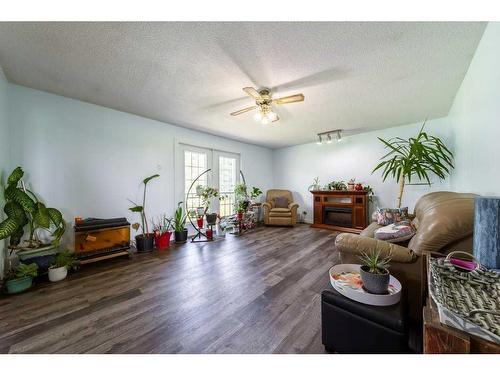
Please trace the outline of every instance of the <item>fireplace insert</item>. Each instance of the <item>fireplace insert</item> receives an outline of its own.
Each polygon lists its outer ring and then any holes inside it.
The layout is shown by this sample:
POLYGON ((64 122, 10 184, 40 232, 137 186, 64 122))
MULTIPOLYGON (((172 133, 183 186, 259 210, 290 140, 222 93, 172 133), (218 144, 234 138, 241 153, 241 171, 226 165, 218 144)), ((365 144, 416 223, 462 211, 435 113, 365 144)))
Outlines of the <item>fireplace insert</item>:
POLYGON ((333 225, 341 227, 351 228, 353 227, 352 218, 352 207, 325 206, 323 214, 323 224, 333 225))

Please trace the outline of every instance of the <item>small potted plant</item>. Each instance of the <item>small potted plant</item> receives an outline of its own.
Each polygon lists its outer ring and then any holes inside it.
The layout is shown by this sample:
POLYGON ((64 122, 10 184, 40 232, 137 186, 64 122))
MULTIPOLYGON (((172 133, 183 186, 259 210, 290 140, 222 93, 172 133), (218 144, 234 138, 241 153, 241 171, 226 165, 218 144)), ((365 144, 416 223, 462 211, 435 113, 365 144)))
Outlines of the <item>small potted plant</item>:
POLYGON ((179 202, 176 210, 174 214, 173 223, 175 243, 186 243, 188 236, 188 231, 185 227, 187 216, 184 212, 183 207, 183 202, 179 202))
POLYGON ((217 198, 220 200, 224 199, 224 197, 219 195, 218 189, 211 187, 198 185, 196 188, 197 195, 201 197, 204 209, 203 215, 198 214, 198 216, 205 216, 208 224, 211 225, 215 225, 217 218, 217 213, 210 213, 209 211, 211 204, 212 198, 217 198))
POLYGON ((10 270, 7 276, 7 280, 5 284, 6 288, 6 292, 9 294, 14 294, 19 293, 31 288, 32 284, 33 278, 37 276, 38 267, 36 263, 26 264, 21 263, 15 268, 10 270))
POLYGON ((321 190, 321 187, 319 177, 315 177, 313 180, 313 184, 309 185, 308 190, 311 191, 317 191, 321 190))
POLYGON ((250 193, 250 198, 252 206, 258 206, 262 204, 255 201, 263 193, 261 189, 257 187, 253 186, 252 189, 250 193))
POLYGON ((363 286, 369 293, 376 294, 386 294, 388 290, 390 275, 388 269, 391 259, 390 257, 382 258, 380 254, 380 250, 375 250, 370 253, 361 253, 360 259, 362 264, 360 268, 360 274, 363 286))
POLYGON ((243 215, 246 210, 247 206, 247 202, 243 201, 240 201, 236 203, 236 208, 237 218, 240 222, 243 218, 243 215))
POLYGON ((172 226, 172 220, 174 219, 168 218, 164 214, 158 223, 153 223, 154 227, 155 243, 157 249, 163 250, 169 247, 172 232, 169 230, 172 226))
POLYGON ((48 273, 49 281, 54 282, 60 281, 66 278, 68 270, 74 265, 75 259, 74 254, 68 251, 69 250, 65 250, 58 253, 53 264, 49 268, 48 273))
POLYGON ((134 201, 129 201, 135 205, 135 206, 129 208, 130 212, 139 213, 141 220, 141 224, 137 223, 133 224, 132 227, 137 230, 141 227, 142 234, 135 236, 136 246, 138 252, 151 251, 154 249, 154 233, 150 233, 145 208, 146 202, 146 198, 147 184, 153 179, 160 176, 156 174, 151 176, 144 179, 142 183, 144 184, 143 196, 143 200, 142 205, 137 205, 134 201))
POLYGON ((355 178, 353 178, 349 180, 347 184, 349 192, 350 191, 354 191, 355 189, 356 181, 355 183, 355 178))

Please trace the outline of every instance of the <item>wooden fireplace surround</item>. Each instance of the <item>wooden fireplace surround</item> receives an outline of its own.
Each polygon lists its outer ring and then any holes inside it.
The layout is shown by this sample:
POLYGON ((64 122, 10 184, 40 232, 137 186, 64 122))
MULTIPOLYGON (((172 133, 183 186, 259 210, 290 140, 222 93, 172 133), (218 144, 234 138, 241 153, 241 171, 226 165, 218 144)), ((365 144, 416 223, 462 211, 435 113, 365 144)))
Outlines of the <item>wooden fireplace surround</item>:
POLYGON ((313 198, 314 220, 312 227, 326 229, 355 233, 360 233, 368 224, 368 196, 366 191, 351 191, 311 191, 313 198), (326 224, 323 222, 324 218, 324 211, 325 207, 351 208, 352 210, 351 217, 352 227, 345 227, 326 224))

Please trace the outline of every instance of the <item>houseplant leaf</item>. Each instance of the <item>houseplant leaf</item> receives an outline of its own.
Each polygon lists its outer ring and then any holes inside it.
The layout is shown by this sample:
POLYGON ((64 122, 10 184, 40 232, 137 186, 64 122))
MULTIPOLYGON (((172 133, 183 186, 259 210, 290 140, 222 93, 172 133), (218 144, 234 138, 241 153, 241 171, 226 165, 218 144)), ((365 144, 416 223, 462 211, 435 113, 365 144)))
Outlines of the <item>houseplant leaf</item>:
POLYGON ((151 180, 155 178, 159 177, 159 174, 155 174, 155 175, 150 176, 144 179, 143 182, 145 185, 151 180))
POLYGON ((21 179, 23 177, 24 173, 21 167, 16 167, 10 175, 7 180, 7 185, 10 186, 17 186, 17 184, 21 179))
POLYGON ((46 207, 43 203, 39 202, 37 202, 37 207, 35 211, 33 213, 33 218, 36 224, 37 224, 41 227, 47 229, 50 227, 50 218, 49 213, 46 207))
POLYGON ((7 238, 12 235, 16 232, 20 226, 20 222, 18 218, 13 217, 9 217, 0 223, 0 240, 7 238))

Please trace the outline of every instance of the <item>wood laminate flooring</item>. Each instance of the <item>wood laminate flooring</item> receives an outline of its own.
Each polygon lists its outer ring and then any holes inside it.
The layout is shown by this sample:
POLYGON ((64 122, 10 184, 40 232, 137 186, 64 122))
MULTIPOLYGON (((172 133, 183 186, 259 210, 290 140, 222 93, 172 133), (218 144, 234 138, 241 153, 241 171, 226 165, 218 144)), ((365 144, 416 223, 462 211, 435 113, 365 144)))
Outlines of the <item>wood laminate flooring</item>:
POLYGON ((41 282, 31 290, 21 295, 0 297, 0 353, 325 353, 321 341, 320 316, 320 292, 329 286, 328 269, 339 261, 333 243, 337 233, 299 225, 294 228, 261 227, 240 237, 228 234, 226 239, 205 243, 178 245, 160 253, 138 254, 129 259, 118 259, 86 266, 59 283, 41 282))

